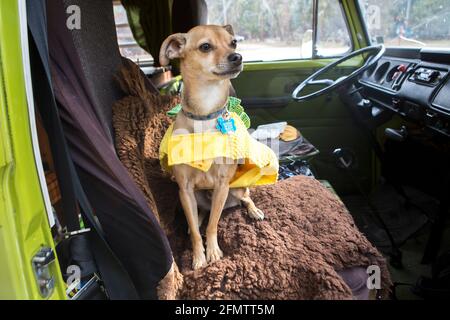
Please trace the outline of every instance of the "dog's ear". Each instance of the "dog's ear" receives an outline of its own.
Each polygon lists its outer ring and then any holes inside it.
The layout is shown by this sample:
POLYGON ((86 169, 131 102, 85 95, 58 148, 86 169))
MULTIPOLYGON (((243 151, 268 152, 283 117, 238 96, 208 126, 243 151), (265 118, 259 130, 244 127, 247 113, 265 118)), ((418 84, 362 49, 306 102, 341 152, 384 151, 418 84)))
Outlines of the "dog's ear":
POLYGON ((230 25, 226 25, 222 27, 229 33, 234 36, 235 35, 234 32, 233 27, 230 25))
POLYGON ((167 66, 170 62, 170 60, 181 57, 187 41, 187 35, 183 33, 178 33, 170 36, 164 41, 162 45, 160 50, 159 61, 162 66, 167 66))

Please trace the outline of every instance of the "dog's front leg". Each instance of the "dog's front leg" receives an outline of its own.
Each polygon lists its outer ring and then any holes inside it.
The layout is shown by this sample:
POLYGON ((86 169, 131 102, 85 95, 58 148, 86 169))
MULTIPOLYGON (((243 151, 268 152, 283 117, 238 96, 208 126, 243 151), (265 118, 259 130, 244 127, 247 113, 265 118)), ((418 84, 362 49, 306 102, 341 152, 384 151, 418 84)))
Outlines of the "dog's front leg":
POLYGON ((206 243, 207 241, 206 257, 208 262, 213 262, 219 259, 224 256, 218 244, 217 235, 218 223, 226 201, 228 196, 229 190, 229 181, 226 179, 221 179, 218 183, 214 189, 212 197, 211 209, 210 216, 206 232, 206 243))
POLYGON ((192 266, 194 270, 202 267, 206 265, 205 250, 202 242, 202 238, 199 230, 198 217, 198 211, 197 204, 194 191, 194 187, 186 181, 178 185, 180 185, 179 195, 189 227, 193 251, 193 261, 192 266))
POLYGON ((264 215, 263 211, 257 208, 253 201, 250 197, 250 192, 249 188, 239 188, 237 189, 232 189, 230 192, 231 194, 242 202, 246 208, 249 216, 257 220, 262 220, 264 219, 264 215))

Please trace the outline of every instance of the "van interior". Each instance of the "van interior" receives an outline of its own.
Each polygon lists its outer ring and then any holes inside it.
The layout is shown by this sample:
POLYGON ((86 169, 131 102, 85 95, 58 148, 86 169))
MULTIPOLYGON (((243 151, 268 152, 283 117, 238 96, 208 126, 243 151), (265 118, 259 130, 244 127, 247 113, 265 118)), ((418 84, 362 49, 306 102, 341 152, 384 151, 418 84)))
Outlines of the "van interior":
MULTIPOLYGON (((117 157, 114 141, 117 137, 113 123, 113 104, 126 96, 116 80, 125 58, 137 65, 148 81, 148 91, 157 95, 176 96, 183 90, 178 63, 163 68, 158 62, 159 49, 163 40, 172 33, 185 32, 198 24, 235 24, 236 39, 245 61, 244 71, 232 82, 233 94, 239 98, 255 129, 261 125, 285 122, 298 130, 303 151, 290 144, 285 156, 280 158, 280 181, 300 175, 315 179, 337 196, 349 211, 358 229, 387 259, 391 281, 389 299, 442 299, 450 296, 450 230, 448 221, 450 185, 450 47, 437 48, 419 45, 416 34, 401 33, 393 40, 376 36, 371 15, 377 10, 376 1, 326 0, 301 1, 241 1, 195 0, 140 1, 136 0, 80 0, 27 1, 28 33, 38 141, 49 197, 56 219, 51 228, 64 281, 71 275, 66 271, 73 258, 67 252, 82 238, 67 244, 67 237, 86 234, 95 260, 105 259, 109 267, 97 266, 103 282, 112 284, 106 290, 110 298, 131 297, 149 299, 158 298, 156 287, 172 264, 172 254, 156 216, 151 215, 141 191, 117 157), (296 18, 286 13, 304 8, 294 33, 290 28, 296 18), (251 26, 252 14, 258 13, 260 26, 251 26), (124 284, 131 279, 138 294, 124 284), (68 212, 82 213, 81 217, 69 217, 68 212), (104 249, 105 241, 113 254, 104 249)), ((84 295, 90 299, 101 295, 92 288, 92 295, 80 289, 67 288, 67 297, 77 299, 84 295)), ((397 18, 397 29, 403 27, 397 18)), ((89 274, 87 262, 83 270, 89 274)))

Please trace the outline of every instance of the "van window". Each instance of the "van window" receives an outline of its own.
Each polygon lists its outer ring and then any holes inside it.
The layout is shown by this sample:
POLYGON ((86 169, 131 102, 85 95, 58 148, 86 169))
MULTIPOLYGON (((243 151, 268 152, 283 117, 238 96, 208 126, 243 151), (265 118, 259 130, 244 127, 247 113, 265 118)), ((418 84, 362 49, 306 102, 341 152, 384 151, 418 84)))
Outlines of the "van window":
POLYGON ((130 59, 135 62, 140 62, 153 63, 154 60, 152 56, 138 45, 134 38, 128 21, 126 9, 121 5, 120 1, 113 1, 114 12, 118 42, 121 55, 130 59))
POLYGON ((337 57, 349 52, 352 48, 349 32, 345 18, 340 2, 335 0, 319 0, 318 5, 317 32, 317 40, 316 45, 317 55, 321 57, 337 57))
POLYGON ((312 23, 313 11, 312 0, 206 0, 208 7, 208 24, 224 25, 229 24, 233 26, 238 42, 238 51, 242 54, 245 61, 267 61, 312 58, 312 23))
POLYGON ((450 2, 447 0, 420 1, 404 0, 390 1, 392 0, 359 0, 359 4, 363 14, 364 18, 372 43, 383 43, 387 46, 396 47, 442 47, 446 48, 450 47, 450 2))

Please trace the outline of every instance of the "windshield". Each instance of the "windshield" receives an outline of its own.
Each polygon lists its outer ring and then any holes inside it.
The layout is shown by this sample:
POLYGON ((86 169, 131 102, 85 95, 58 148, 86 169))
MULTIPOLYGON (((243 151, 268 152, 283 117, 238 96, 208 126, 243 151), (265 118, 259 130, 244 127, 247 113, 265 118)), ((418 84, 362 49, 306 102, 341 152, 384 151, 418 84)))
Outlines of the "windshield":
POLYGON ((450 48, 450 0, 359 0, 360 5, 372 43, 383 43, 387 46, 406 47, 445 47, 450 48))

